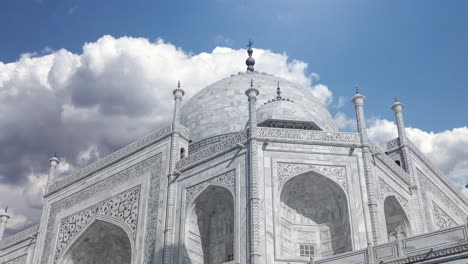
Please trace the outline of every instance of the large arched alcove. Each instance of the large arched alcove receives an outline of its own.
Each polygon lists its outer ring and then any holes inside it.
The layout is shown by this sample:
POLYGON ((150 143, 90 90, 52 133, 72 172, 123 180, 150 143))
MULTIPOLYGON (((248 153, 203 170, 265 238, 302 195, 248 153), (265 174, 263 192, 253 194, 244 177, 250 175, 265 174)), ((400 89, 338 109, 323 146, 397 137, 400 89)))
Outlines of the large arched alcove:
POLYGON ((384 208, 385 218, 387 233, 388 241, 394 241, 395 239, 399 239, 406 238, 409 234, 410 228, 408 219, 403 209, 397 199, 393 195, 387 197, 384 201, 384 208))
POLYGON ((313 172, 310 172, 296 176, 285 183, 282 189, 280 198, 281 204, 280 223, 280 239, 282 256, 308 259, 312 257, 333 255, 352 250, 349 218, 347 200, 346 195, 339 185, 327 178, 313 172))
POLYGON ((124 229, 117 225, 106 221, 96 220, 76 239, 65 254, 62 263, 65 264, 130 264, 131 260, 132 252, 130 239, 124 229))
POLYGON ((187 238, 187 248, 190 260, 190 263, 218 264, 234 260, 234 202, 232 194, 228 189, 218 186, 210 186, 201 193, 197 198, 189 216, 187 238))

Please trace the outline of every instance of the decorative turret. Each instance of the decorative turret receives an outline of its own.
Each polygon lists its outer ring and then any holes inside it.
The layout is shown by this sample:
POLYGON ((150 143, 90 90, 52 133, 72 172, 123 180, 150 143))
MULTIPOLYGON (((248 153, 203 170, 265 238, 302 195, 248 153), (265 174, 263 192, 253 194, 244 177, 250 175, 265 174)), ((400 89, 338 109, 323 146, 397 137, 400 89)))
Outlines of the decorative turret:
POLYGON ((54 183, 56 175, 56 171, 57 167, 60 162, 58 158, 57 157, 57 153, 55 153, 53 157, 49 160, 50 164, 50 168, 49 173, 46 190, 48 191, 49 187, 54 183))
POLYGON ((277 85, 277 93, 276 91, 277 95, 276 98, 275 98, 264 103, 265 104, 266 104, 277 101, 288 101, 293 102, 295 101, 285 98, 284 99, 281 95, 281 90, 280 85, 278 80, 277 85))
POLYGON ((361 94, 358 86, 356 86, 356 94, 352 97, 352 101, 355 106, 357 125, 358 130, 362 147, 362 154, 364 171, 368 201, 367 201, 369 210, 371 225, 371 230, 372 236, 369 240, 375 245, 380 242, 379 229, 380 227, 378 211, 378 204, 376 192, 376 185, 372 167, 371 168, 372 160, 371 153, 369 147, 369 141, 367 133, 365 117, 364 112, 364 106, 365 96, 361 94))
POLYGON ((403 117, 403 104, 399 102, 398 98, 395 96, 395 100, 391 107, 395 115, 397 126, 399 141, 400 148, 403 161, 403 167, 405 171, 409 174, 410 182, 410 188, 411 190, 413 203, 415 208, 417 233, 421 233, 424 232, 424 221, 421 210, 421 201, 419 192, 417 188, 417 184, 416 177, 414 172, 413 167, 410 151, 408 147, 408 140, 405 128, 403 117))
POLYGON ((258 146, 256 138, 257 138, 257 122, 256 103, 259 92, 253 85, 253 81, 251 78, 250 87, 244 92, 248 98, 249 111, 248 148, 248 161, 249 201, 249 233, 250 255, 248 263, 255 264, 265 263, 265 258, 264 254, 265 250, 263 240, 265 236, 264 227, 264 209, 262 208, 264 184, 263 174, 258 174, 258 146))
MULTIPOLYGON (((395 96, 395 100, 391 107, 391 108, 394 112, 396 120, 398 132, 398 135, 400 140, 400 144, 405 146, 407 142, 407 138, 403 119, 403 113, 402 115, 403 109, 403 104, 399 102, 398 98, 396 97, 395 96)), ((405 170, 407 170, 407 165, 405 165, 405 170)))
POLYGON ((174 105, 173 122, 173 126, 180 124, 180 112, 182 97, 183 97, 185 93, 183 89, 181 89, 180 82, 181 81, 178 81, 178 85, 176 89, 173 90, 174 100, 174 105))
POLYGON ((253 51, 252 47, 254 43, 250 38, 248 45, 247 44, 248 50, 247 50, 249 57, 246 61, 247 68, 247 72, 254 72, 255 59, 252 57, 253 51))
POLYGON ((2 240, 6 226, 8 219, 10 218, 8 214, 8 207, 6 207, 4 211, 5 212, 0 213, 0 240, 2 240))
POLYGON ((178 81, 177 88, 173 90, 174 100, 174 109, 172 125, 173 133, 171 139, 171 143, 170 158, 168 179, 166 213, 166 217, 164 235, 163 264, 168 264, 172 263, 174 238, 174 225, 175 203, 174 199, 175 193, 175 182, 179 173, 175 169, 176 163, 180 157, 179 152, 180 139, 179 135, 180 115, 181 104, 182 98, 185 93, 183 89, 181 89, 180 81, 178 81))

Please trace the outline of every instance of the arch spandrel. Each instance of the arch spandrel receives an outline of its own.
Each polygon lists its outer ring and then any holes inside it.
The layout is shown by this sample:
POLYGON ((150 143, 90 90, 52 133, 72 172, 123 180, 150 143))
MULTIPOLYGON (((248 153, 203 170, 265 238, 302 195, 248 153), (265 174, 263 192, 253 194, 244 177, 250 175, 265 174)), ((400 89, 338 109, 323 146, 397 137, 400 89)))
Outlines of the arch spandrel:
POLYGON ((310 257, 325 256, 334 255, 352 250, 351 229, 349 206, 348 199, 342 185, 327 177, 318 173, 314 170, 309 169, 304 172, 292 174, 283 183, 280 189, 279 196, 280 208, 276 225, 279 230, 279 234, 277 238, 277 248, 280 253, 281 258, 303 260, 310 257))
POLYGON ((295 177, 303 174, 309 172, 318 174, 333 181, 335 183, 339 185, 346 194, 348 193, 348 184, 346 174, 346 170, 344 166, 334 166, 313 164, 299 163, 281 162, 277 162, 277 184, 278 190, 282 190, 284 184, 291 179, 295 177))
POLYGON ((411 227, 406 213, 395 195, 389 195, 385 198, 384 203, 385 228, 386 226, 388 241, 393 241, 396 239, 402 239, 407 237, 411 235, 411 227))
POLYGON ((189 187, 185 190, 186 195, 185 200, 185 207, 188 208, 194 205, 194 203, 198 196, 211 186, 218 186, 227 188, 233 196, 235 196, 236 186, 236 170, 231 170, 211 178, 207 180, 196 184, 189 187))
POLYGON ((385 199, 390 196, 394 196, 396 198, 400 205, 403 209, 405 213, 407 218, 410 219, 410 214, 409 203, 407 199, 405 198, 398 192, 382 179, 380 177, 379 179, 379 189, 380 201, 383 205, 384 204, 385 199))
POLYGON ((227 262, 234 260, 235 234, 234 235, 235 217, 235 207, 234 196, 231 190, 223 186, 216 184, 210 184, 194 199, 193 204, 188 211, 185 223, 185 243, 187 251, 185 254, 186 263, 196 263, 215 264, 227 262))
POLYGON ((85 227, 79 235, 73 238, 68 246, 64 249, 64 253, 57 258, 54 263, 63 264, 95 264, 104 263, 127 264, 131 264, 133 260, 134 244, 131 231, 122 221, 113 219, 105 216, 98 216, 85 227))

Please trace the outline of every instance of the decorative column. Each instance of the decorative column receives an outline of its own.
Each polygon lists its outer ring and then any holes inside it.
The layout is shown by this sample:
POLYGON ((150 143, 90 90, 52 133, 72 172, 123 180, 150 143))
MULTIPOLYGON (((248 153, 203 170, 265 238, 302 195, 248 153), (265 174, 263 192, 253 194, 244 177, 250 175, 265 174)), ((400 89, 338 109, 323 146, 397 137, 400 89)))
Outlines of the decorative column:
POLYGON ((356 87, 356 94, 353 96, 352 101, 355 106, 357 125, 359 135, 362 146, 362 153, 364 172, 365 179, 366 185, 367 197, 367 201, 369 209, 371 226, 372 234, 372 241, 373 245, 379 244, 380 240, 379 232, 380 226, 378 212, 378 202, 376 194, 376 187, 375 180, 373 172, 373 168, 371 167, 372 161, 371 153, 369 147, 369 142, 365 120, 364 110, 364 106, 365 96, 359 93, 359 89, 360 88, 356 87))
POLYGON ((424 232, 422 212, 420 206, 420 193, 417 187, 416 178, 414 171, 409 147, 408 146, 408 139, 406 133, 403 117, 403 105, 399 102, 397 97, 395 97, 395 101, 391 108, 394 112, 396 120, 398 132, 399 140, 399 144, 402 155, 403 161, 403 167, 405 171, 409 174, 410 178, 410 187, 413 205, 415 209, 415 216, 417 232, 419 234, 424 232))
POLYGON ((259 91, 253 87, 253 80, 251 80, 250 88, 248 88, 245 92, 248 98, 249 106, 249 118, 248 141, 248 176, 249 192, 248 196, 249 220, 249 231, 250 253, 249 263, 254 264, 265 263, 265 259, 263 255, 265 251, 263 246, 264 232, 264 213, 262 194, 264 188, 262 178, 258 173, 258 159, 257 128, 256 103, 259 91))
POLYGON ((10 218, 7 212, 8 211, 8 207, 6 207, 3 213, 0 213, 0 241, 2 240, 6 226, 8 219, 10 218))
POLYGON ((174 98, 174 108, 172 124, 172 132, 169 167, 168 182, 166 205, 165 227, 164 234, 163 264, 171 264, 173 261, 174 235, 174 215, 175 207, 174 203, 175 189, 175 181, 179 173, 175 169, 175 165, 179 157, 179 135, 178 131, 180 123, 180 111, 182 98, 185 93, 180 87, 180 80, 178 86, 173 92, 174 98))
POLYGON ((55 153, 53 157, 49 160, 50 164, 50 168, 48 177, 46 189, 46 193, 47 193, 51 185, 55 182, 56 172, 57 167, 60 162, 58 158, 57 157, 57 153, 55 153))

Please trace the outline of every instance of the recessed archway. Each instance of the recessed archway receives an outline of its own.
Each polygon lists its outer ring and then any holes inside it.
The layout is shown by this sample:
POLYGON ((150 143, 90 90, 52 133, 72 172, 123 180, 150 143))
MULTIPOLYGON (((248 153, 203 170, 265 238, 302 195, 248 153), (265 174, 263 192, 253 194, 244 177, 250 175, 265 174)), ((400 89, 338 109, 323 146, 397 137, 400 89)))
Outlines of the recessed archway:
POLYGON ((234 202, 232 194, 228 189, 218 186, 210 186, 201 193, 197 198, 189 216, 187 225, 186 242, 190 263, 211 264, 218 264, 234 260, 234 202))
POLYGON ((280 197, 281 206, 280 221, 280 248, 282 256, 306 259, 319 256, 329 256, 352 250, 350 226, 347 200, 346 195, 339 185, 331 180, 323 176, 313 172, 309 172, 296 176, 285 183, 282 189, 280 197))
POLYGON ((132 251, 130 239, 125 230, 121 227, 115 224, 105 221, 99 220, 95 220, 72 244, 64 255, 63 259, 60 263, 65 264, 105 264, 109 263, 116 264, 130 264, 132 257, 132 251))
POLYGON ((409 234, 410 228, 408 219, 403 209, 398 201, 395 197, 392 195, 387 197, 384 201, 384 208, 385 218, 387 233, 388 241, 394 241, 395 239, 399 239, 406 238, 409 234))

